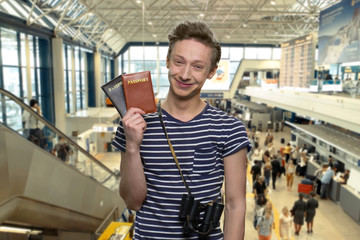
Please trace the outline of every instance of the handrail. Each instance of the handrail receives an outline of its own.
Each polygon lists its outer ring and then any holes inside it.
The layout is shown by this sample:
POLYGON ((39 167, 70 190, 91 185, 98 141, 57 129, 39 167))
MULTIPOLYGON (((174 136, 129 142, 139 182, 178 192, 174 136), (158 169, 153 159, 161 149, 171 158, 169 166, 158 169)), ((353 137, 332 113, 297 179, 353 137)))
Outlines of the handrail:
POLYGON ((108 222, 113 215, 116 218, 114 219, 115 221, 117 217, 116 217, 116 213, 118 209, 118 206, 115 206, 106 217, 99 226, 96 230, 95 233, 95 235, 99 236, 103 233, 101 231, 106 223, 107 225, 108 223, 108 222))
POLYGON ((17 194, 6 200, 2 202, 0 202, 0 208, 13 201, 13 200, 20 199, 26 200, 37 203, 49 206, 55 208, 72 213, 75 213, 86 217, 90 217, 94 219, 101 220, 102 218, 97 217, 78 211, 71 209, 65 208, 61 206, 56 205, 43 201, 29 197, 22 195, 17 194))
POLYGON ((115 177, 118 178, 120 175, 114 172, 94 157, 81 147, 75 142, 61 131, 58 129, 45 119, 39 115, 30 107, 21 100, 16 96, 8 91, 2 88, 0 88, 0 94, 2 94, 8 97, 19 105, 24 109, 25 109, 37 120, 41 122, 47 127, 54 132, 65 139, 74 146, 75 146, 78 151, 79 151, 87 157, 93 162, 95 163, 110 174, 115 177))

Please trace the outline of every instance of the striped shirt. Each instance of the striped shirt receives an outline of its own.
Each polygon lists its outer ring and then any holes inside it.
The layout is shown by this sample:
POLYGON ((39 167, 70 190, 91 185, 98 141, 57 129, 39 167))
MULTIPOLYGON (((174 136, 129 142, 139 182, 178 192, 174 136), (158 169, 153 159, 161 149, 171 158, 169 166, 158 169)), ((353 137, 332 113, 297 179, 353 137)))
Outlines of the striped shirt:
MULTIPOLYGON (((162 109, 162 115, 167 132, 179 162, 183 174, 193 196, 203 204, 209 203, 216 198, 221 199, 220 192, 224 177, 224 169, 223 158, 232 154, 245 147, 250 148, 250 143, 247 137, 245 128, 239 120, 207 104, 203 111, 189 122, 183 122, 176 119, 162 109)), ((182 195, 187 193, 172 155, 157 113, 143 115, 147 125, 140 150, 147 186, 147 196, 141 208, 136 214, 134 239, 200 239, 197 234, 184 235, 182 231, 183 224, 178 218, 182 195)), ((126 142, 122 124, 120 122, 112 145, 122 151, 126 150, 126 142)), ((224 239, 219 223, 206 239, 224 239)))

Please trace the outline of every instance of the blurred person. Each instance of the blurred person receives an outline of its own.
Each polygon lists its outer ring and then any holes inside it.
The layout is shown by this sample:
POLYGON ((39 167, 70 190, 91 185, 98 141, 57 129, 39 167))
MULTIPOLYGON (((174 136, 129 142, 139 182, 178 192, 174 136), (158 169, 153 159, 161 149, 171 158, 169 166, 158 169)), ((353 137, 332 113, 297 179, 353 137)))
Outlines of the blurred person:
POLYGON ((291 145, 290 147, 290 143, 288 143, 285 147, 283 152, 285 155, 285 162, 288 163, 288 161, 289 161, 292 150, 291 145))
POLYGON ((296 165, 298 161, 299 157, 299 148, 300 150, 299 146, 296 146, 296 147, 292 149, 291 158, 293 162, 294 165, 296 165))
POLYGON ((299 235, 299 233, 303 224, 304 224, 304 219, 306 208, 306 203, 303 199, 303 197, 304 197, 302 193, 299 193, 299 199, 296 201, 295 202, 291 210, 293 212, 294 212, 293 220, 295 229, 295 235, 299 235))
POLYGON ((271 166, 270 162, 266 162, 268 163, 265 163, 265 165, 263 169, 263 173, 265 180, 266 186, 269 187, 270 180, 272 167, 271 166))
POLYGON ((58 159, 59 157, 62 161, 66 162, 66 160, 67 160, 70 148, 68 144, 66 143, 64 138, 61 136, 58 137, 58 142, 55 146, 54 148, 56 151, 58 159))
POLYGON ((265 216, 260 217, 260 219, 258 221, 257 228, 259 240, 270 240, 271 238, 273 222, 274 220, 272 216, 271 215, 271 211, 269 210, 265 210, 264 215, 265 216))
POLYGON ((293 180, 294 178, 295 168, 295 164, 294 166, 293 161, 289 161, 289 162, 286 166, 286 173, 287 189, 288 191, 292 191, 293 180))
POLYGON ((330 168, 328 168, 324 174, 321 179, 321 193, 320 198, 323 199, 327 199, 327 195, 329 190, 330 183, 332 179, 333 178, 336 171, 336 168, 334 167, 330 168))
POLYGON ((302 152, 300 155, 299 171, 299 175, 301 176, 305 176, 306 174, 307 162, 308 160, 305 152, 302 152))
POLYGON ((313 233, 313 227, 314 219, 316 212, 316 208, 318 208, 318 201, 315 199, 316 193, 312 191, 311 193, 310 191, 310 197, 307 201, 306 208, 306 216, 305 220, 307 225, 307 233, 313 233))
POLYGON ((282 210, 282 212, 279 219, 279 226, 280 236, 281 240, 290 240, 291 238, 291 232, 292 218, 290 213, 287 207, 285 206, 282 210))
POLYGON ((271 161, 272 173, 272 187, 275 191, 276 187, 276 181, 278 176, 280 175, 281 165, 280 161, 276 158, 271 161))
POLYGON ((252 178, 253 188, 258 178, 261 174, 261 162, 260 164, 258 160, 257 159, 254 163, 254 164, 251 169, 250 173, 252 174, 252 178))
POLYGON ((344 173, 340 176, 340 180, 342 184, 347 184, 347 182, 350 176, 350 170, 348 169, 346 169, 344 173))

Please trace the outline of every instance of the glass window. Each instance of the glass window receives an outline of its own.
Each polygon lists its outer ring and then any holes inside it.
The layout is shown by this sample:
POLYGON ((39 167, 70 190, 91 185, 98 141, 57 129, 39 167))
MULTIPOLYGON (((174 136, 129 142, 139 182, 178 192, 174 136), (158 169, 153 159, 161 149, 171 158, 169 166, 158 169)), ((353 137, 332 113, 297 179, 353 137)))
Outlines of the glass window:
POLYGON ((155 60, 156 62, 157 58, 157 49, 159 49, 155 46, 153 47, 145 47, 145 60, 155 60))
POLYGON ((168 50, 168 47, 159 47, 159 60, 162 60, 160 61, 164 60, 166 61, 167 54, 168 50))
POLYGON ((74 53, 75 57, 74 55, 75 65, 75 70, 80 70, 80 64, 79 51, 79 47, 75 47, 74 49, 74 53))
POLYGON ((27 79, 27 72, 25 67, 23 67, 22 69, 21 67, 22 75, 22 87, 24 99, 26 99, 28 95, 27 79))
POLYGON ((157 61, 155 60, 153 61, 145 61, 145 69, 143 70, 147 71, 151 71, 152 74, 157 74, 157 61))
POLYGON ((124 61, 124 71, 121 73, 125 73, 123 72, 128 73, 129 71, 129 61, 125 60, 127 61, 124 61))
POLYGON ((35 39, 35 47, 36 53, 35 51, 36 56, 35 54, 36 58, 36 66, 39 67, 40 67, 40 58, 39 53, 40 55, 39 46, 39 41, 38 37, 33 38, 35 39))
POLYGON ((31 68, 30 71, 30 76, 31 80, 30 78, 32 89, 32 96, 36 96, 37 90, 37 85, 35 77, 35 73, 34 68, 31 68))
POLYGON ((272 55, 272 48, 266 48, 262 47, 264 48, 258 48, 257 51, 257 59, 271 59, 272 55))
POLYGON ((242 60, 243 58, 244 49, 241 47, 232 47, 230 53, 230 60, 237 61, 242 60))
POLYGON ((79 94, 76 94, 76 109, 79 109, 77 110, 82 109, 81 106, 81 93, 77 93, 79 94))
POLYGON ((19 68, 17 67, 3 67, 3 77, 5 81, 4 82, 4 88, 10 92, 17 96, 20 96, 20 87, 19 72, 19 68))
MULTIPOLYGON (((29 48, 30 54, 30 67, 33 68, 35 67, 35 61, 34 46, 34 38, 35 37, 31 36, 28 35, 29 48)), ((36 47, 35 45, 35 49, 36 51, 36 47)))
POLYGON ((76 91, 80 91, 81 89, 81 84, 80 75, 80 71, 75 71, 75 77, 76 91))
POLYGON ((22 129, 22 115, 21 108, 19 105, 12 101, 7 101, 6 104, 6 119, 7 125, 11 127, 13 129, 18 130, 22 129))
POLYGON ((140 46, 133 46, 131 47, 130 48, 130 58, 131 62, 133 60, 142 60, 144 57, 143 52, 144 54, 143 48, 142 46, 138 47, 140 46))
MULTIPOLYGON (((232 74, 236 73, 237 70, 239 65, 240 61, 235 61, 237 62, 233 61, 230 61, 230 66, 229 73, 232 74)), ((230 79, 232 79, 231 77, 230 79)))
POLYGON ((118 60, 118 68, 119 74, 122 74, 123 70, 122 69, 122 56, 121 55, 117 58, 118 60))
POLYGON ((128 50, 123 53, 124 59, 124 60, 128 60, 129 55, 128 57, 129 54, 129 50, 128 50))
POLYGON ((281 58, 281 48, 273 48, 273 58, 272 59, 276 60, 280 60, 281 58))
POLYGON ((230 55, 230 48, 228 47, 222 47, 221 50, 221 59, 229 59, 230 55))
POLYGON ((17 32, 12 30, 1 28, 1 40, 2 48, 1 46, 2 56, 2 61, 3 65, 12 66, 18 66, 19 64, 18 54, 17 37, 17 32))
POLYGON ((20 42, 21 40, 20 44, 21 52, 20 51, 21 59, 21 66, 27 66, 26 53, 26 35, 22 33, 20 35, 20 42))
POLYGON ((246 47, 245 50, 245 59, 257 59, 257 48, 255 47, 246 47))

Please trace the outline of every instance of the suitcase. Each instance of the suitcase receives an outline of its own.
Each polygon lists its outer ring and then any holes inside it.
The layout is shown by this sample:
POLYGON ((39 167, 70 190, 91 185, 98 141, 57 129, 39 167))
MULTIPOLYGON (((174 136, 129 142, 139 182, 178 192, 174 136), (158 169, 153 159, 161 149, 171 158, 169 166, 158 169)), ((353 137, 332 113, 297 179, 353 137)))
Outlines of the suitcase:
POLYGON ((302 179, 301 182, 301 184, 312 185, 312 181, 309 179, 302 179))
POLYGON ((303 184, 299 183, 298 186, 298 193, 302 193, 309 194, 313 189, 313 185, 303 184))

